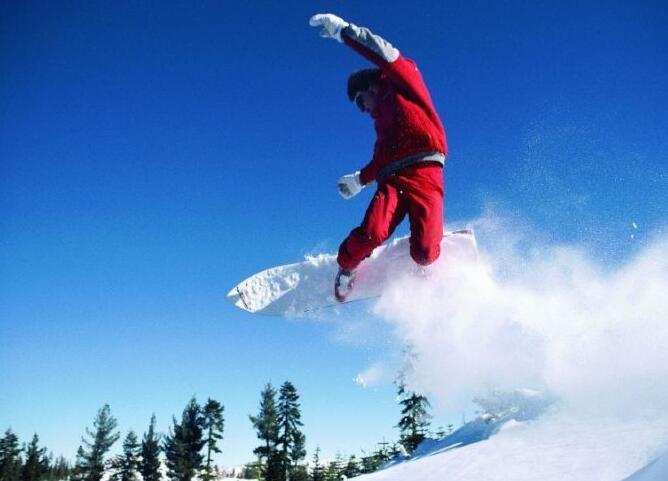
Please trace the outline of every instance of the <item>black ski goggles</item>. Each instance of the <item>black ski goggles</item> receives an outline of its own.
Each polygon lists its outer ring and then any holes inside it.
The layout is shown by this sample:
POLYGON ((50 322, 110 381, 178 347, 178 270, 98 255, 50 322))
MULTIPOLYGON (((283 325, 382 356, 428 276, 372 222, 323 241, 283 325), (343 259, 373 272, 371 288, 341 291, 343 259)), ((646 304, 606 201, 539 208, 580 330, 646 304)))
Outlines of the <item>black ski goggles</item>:
POLYGON ((363 99, 361 95, 364 91, 358 91, 355 95, 353 101, 359 109, 360 111, 364 112, 364 103, 363 99))

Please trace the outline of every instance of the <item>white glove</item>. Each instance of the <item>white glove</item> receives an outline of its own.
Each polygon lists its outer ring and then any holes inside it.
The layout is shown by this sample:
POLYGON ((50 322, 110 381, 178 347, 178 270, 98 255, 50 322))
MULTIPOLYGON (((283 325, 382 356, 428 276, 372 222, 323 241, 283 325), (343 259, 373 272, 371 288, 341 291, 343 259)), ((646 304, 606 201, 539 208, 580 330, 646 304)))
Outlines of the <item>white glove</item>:
POLYGON ((312 16, 309 21, 310 26, 316 27, 320 26, 323 27, 320 33, 321 37, 335 39, 339 42, 342 42, 341 33, 342 30, 350 24, 334 14, 327 14, 317 14, 312 16))
POLYGON ((365 186, 361 184, 360 179, 360 172, 358 171, 354 173, 342 176, 338 181, 337 187, 340 194, 346 200, 351 198, 359 193, 365 186))

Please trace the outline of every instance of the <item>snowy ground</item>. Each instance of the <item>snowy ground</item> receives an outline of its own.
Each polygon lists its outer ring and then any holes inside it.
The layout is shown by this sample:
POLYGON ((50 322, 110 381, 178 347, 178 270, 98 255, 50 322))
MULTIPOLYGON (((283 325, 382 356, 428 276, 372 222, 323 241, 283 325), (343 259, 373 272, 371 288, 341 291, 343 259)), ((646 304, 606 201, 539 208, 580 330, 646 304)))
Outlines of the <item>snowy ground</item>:
POLYGON ((362 481, 403 481, 407 480, 440 481, 668 481, 668 418, 647 417, 622 421, 615 418, 580 415, 566 407, 557 404, 547 408, 545 413, 524 410, 525 405, 490 420, 479 417, 439 443, 432 443, 429 450, 417 455, 415 459, 402 462, 381 471, 356 478, 362 481))
POLYGON ((665 481, 668 477, 668 450, 667 452, 633 475, 625 480, 623 481, 665 481))
POLYGON ((470 265, 451 265, 433 272, 428 284, 420 284, 409 276, 388 287, 372 312, 390 324, 395 337, 414 354, 405 373, 409 388, 437 400, 439 404, 457 410, 464 393, 481 393, 489 386, 506 393, 521 385, 552 393, 560 400, 547 407, 540 404, 541 397, 522 390, 526 396, 506 397, 518 410, 492 402, 494 417, 471 422, 448 438, 424 448, 418 457, 358 479, 367 481, 668 481, 668 300, 668 236, 662 233, 619 266, 602 265, 595 254, 577 246, 556 245, 528 235, 508 222, 493 218, 479 220, 475 231, 482 247, 480 261, 470 265))

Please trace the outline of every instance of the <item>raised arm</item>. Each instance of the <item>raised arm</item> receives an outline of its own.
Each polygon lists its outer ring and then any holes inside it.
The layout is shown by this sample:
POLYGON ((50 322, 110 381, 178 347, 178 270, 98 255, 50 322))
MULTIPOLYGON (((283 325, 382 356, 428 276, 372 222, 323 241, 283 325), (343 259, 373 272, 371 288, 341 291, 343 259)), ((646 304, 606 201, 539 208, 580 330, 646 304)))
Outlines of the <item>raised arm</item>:
POLYGON ((420 105, 429 115, 435 123, 440 124, 440 120, 434 108, 430 94, 416 65, 413 61, 405 57, 385 39, 373 33, 367 28, 358 26, 350 23, 333 14, 316 14, 310 20, 310 26, 322 27, 321 36, 328 38, 332 38, 349 46, 365 58, 377 65, 398 88, 420 105))
POLYGON ((399 50, 395 48, 387 41, 378 35, 373 34, 368 28, 357 26, 353 24, 348 24, 342 31, 342 41, 359 53, 368 60, 374 63, 384 70, 390 68, 392 63, 397 61, 400 56, 399 50))
POLYGON ((325 38, 331 38, 336 40, 341 43, 344 42, 356 50, 362 55, 372 62, 382 68, 395 61, 399 58, 399 51, 388 42, 381 37, 372 33, 369 29, 352 24, 333 14, 317 14, 311 17, 309 24, 315 27, 322 27, 320 35, 325 38))

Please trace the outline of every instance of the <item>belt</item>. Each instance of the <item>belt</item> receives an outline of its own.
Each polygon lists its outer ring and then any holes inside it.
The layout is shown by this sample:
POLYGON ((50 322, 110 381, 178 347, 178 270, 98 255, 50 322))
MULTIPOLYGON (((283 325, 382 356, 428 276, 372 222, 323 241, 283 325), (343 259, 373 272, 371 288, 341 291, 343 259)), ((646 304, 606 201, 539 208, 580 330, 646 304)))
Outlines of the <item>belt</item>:
POLYGON ((385 177, 397 171, 406 167, 421 163, 437 163, 445 167, 446 156, 440 152, 429 152, 427 153, 421 153, 412 155, 396 161, 380 169, 378 173, 378 180, 381 180, 385 177))

